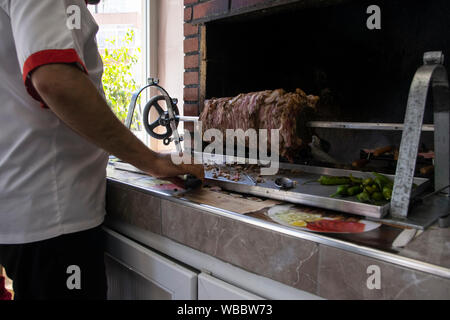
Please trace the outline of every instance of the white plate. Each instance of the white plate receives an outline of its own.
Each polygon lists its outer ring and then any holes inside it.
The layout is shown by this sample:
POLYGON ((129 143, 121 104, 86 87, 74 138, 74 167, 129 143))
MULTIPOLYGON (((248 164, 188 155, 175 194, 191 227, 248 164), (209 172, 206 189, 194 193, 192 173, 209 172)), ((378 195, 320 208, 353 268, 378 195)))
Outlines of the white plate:
MULTIPOLYGON (((325 231, 318 231, 309 229, 306 227, 295 226, 290 224, 290 222, 302 220, 302 221, 311 222, 315 220, 336 220, 332 218, 324 216, 318 213, 304 212, 299 208, 292 204, 285 205, 277 205, 269 209, 267 215, 274 221, 282 225, 301 230, 305 230, 310 232, 331 233, 355 233, 353 232, 325 231), (283 216, 283 213, 289 214, 290 217, 281 218, 280 215, 283 216), (291 221, 287 221, 290 219, 291 221)), ((364 231, 361 232, 367 232, 377 228, 382 224, 362 219, 356 222, 364 224, 364 231)))

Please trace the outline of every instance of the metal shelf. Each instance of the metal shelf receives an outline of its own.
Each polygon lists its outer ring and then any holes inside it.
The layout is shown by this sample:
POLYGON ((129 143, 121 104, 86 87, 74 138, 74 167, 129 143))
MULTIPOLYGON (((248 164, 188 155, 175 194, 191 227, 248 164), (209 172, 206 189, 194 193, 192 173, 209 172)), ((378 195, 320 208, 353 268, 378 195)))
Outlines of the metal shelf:
MULTIPOLYGON (((396 131, 403 131, 404 124, 398 123, 376 123, 354 122, 342 122, 320 121, 312 121, 307 123, 307 127, 318 128, 343 129, 362 130, 373 130, 396 131)), ((421 131, 434 132, 434 125, 430 124, 424 124, 421 131)))

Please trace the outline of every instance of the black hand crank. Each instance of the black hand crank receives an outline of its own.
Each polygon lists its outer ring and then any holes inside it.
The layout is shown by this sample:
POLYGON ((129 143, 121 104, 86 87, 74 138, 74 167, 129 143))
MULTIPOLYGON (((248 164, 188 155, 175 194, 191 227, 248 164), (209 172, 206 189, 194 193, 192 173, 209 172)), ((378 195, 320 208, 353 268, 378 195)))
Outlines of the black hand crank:
MULTIPOLYGON (((166 101, 165 96, 159 95, 152 98, 145 106, 143 113, 143 123, 146 130, 148 134, 154 138, 158 139, 163 140, 164 145, 169 145, 171 141, 170 138, 172 136, 173 130, 171 129, 169 116, 168 111, 163 109, 159 103, 159 101, 166 101), (158 119, 149 124, 149 117, 150 113, 153 108, 155 109, 158 115, 158 119), (166 131, 163 133, 158 133, 156 132, 159 127, 164 127, 166 131)), ((175 117, 179 117, 179 111, 177 105, 174 103, 172 103, 172 108, 174 112, 175 117)), ((175 119, 176 127, 179 123, 179 119, 175 119)))

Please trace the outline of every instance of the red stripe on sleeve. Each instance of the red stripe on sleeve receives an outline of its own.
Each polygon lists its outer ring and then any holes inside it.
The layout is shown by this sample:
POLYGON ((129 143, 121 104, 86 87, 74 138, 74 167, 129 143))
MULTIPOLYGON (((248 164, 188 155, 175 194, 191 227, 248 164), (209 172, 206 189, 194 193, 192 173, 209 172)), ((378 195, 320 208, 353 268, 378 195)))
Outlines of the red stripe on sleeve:
MULTIPOLYGON (((43 103, 42 99, 32 84, 31 81, 30 73, 38 67, 44 65, 48 64, 61 63, 65 63, 69 64, 74 63, 78 64, 86 74, 88 73, 86 67, 74 49, 51 49, 39 51, 29 56, 25 62, 23 68, 23 80, 28 93, 36 100, 43 103)), ((42 106, 45 107, 44 103, 42 106)))

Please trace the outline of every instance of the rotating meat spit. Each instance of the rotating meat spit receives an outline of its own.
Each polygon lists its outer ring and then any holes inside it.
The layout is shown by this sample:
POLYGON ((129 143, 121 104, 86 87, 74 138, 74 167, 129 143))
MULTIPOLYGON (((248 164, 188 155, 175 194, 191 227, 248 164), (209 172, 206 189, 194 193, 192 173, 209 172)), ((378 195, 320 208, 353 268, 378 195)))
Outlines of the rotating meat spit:
MULTIPOLYGON (((435 190, 439 190, 450 184, 450 163, 449 159, 450 147, 450 120, 450 106, 449 85, 442 52, 425 52, 424 57, 424 65, 419 68, 414 77, 410 91, 404 124, 392 123, 362 123, 313 121, 306 123, 308 127, 334 128, 334 129, 403 131, 396 174, 393 178, 394 182, 393 194, 389 209, 385 206, 373 209, 372 217, 382 218, 389 210, 395 221, 404 221, 405 225, 418 226, 426 226, 436 220, 435 214, 410 220, 407 213, 411 205, 411 198, 415 196, 412 189, 414 181, 414 171, 421 131, 429 131, 434 132, 435 142, 435 190), (434 118, 434 125, 423 125, 423 118, 426 99, 430 88, 433 88, 434 118)), ((166 145, 174 141, 178 152, 181 152, 181 142, 184 138, 176 131, 180 121, 198 122, 199 117, 180 117, 176 99, 172 99, 166 91, 158 85, 158 80, 149 79, 149 84, 134 94, 130 106, 125 125, 130 128, 137 99, 143 90, 150 87, 158 89, 161 94, 154 97, 147 103, 144 112, 144 126, 149 135, 157 139, 163 140, 166 145), (154 108, 159 118, 149 124, 148 117, 154 108), (159 104, 163 99, 166 103, 166 111, 159 104), (164 133, 157 133, 158 126, 166 129, 164 133)), ((337 200, 333 199, 322 200, 317 202, 316 195, 306 195, 300 191, 298 196, 294 187, 288 191, 292 198, 286 199, 286 191, 278 185, 278 191, 262 191, 263 186, 258 186, 252 181, 252 187, 229 182, 239 192, 275 197, 279 191, 279 199, 310 205, 322 206, 328 209, 339 210, 337 200), (255 192, 249 192, 249 188, 255 192)), ((362 209, 350 211, 347 206, 342 207, 342 211, 368 216, 362 205, 358 204, 362 209)), ((330 174, 332 168, 328 168, 322 173, 330 174)), ((336 169, 336 175, 344 173, 336 169)))

